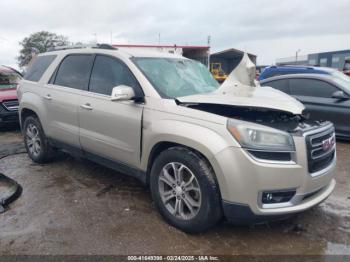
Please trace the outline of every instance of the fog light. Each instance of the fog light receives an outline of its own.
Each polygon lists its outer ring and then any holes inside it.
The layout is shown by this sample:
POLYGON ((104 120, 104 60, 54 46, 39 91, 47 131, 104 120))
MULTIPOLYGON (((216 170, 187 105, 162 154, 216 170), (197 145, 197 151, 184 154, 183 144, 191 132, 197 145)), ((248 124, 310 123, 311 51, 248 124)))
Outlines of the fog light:
POLYGON ((296 192, 295 190, 290 190, 286 191, 277 191, 263 192, 262 197, 262 203, 264 204, 268 204, 279 203, 288 202, 292 199, 296 192))

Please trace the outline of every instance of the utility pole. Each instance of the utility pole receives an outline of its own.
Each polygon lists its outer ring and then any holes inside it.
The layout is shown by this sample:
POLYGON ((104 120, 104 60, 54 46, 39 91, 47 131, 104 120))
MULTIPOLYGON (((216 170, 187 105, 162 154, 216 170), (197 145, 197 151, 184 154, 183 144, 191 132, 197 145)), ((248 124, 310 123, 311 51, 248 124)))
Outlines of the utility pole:
POLYGON ((295 60, 296 65, 298 61, 298 54, 301 50, 302 49, 299 49, 296 51, 295 60))
POLYGON ((97 33, 93 33, 95 41, 96 44, 97 42, 97 33))
POLYGON ((209 48, 208 47, 207 62, 208 70, 210 70, 210 51, 211 37, 212 36, 208 35, 207 42, 207 44, 209 48))
POLYGON ((161 39, 161 35, 162 34, 158 33, 158 45, 160 45, 161 39))

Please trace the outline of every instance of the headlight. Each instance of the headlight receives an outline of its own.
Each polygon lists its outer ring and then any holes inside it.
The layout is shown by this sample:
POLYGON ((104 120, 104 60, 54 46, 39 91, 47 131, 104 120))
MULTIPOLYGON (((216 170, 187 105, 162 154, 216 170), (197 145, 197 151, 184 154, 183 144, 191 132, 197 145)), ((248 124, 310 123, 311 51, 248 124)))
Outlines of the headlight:
POLYGON ((252 123, 237 120, 233 119, 229 119, 227 123, 227 127, 230 132, 239 143, 243 147, 252 150, 270 151, 277 152, 291 152, 295 151, 294 142, 291 135, 285 132, 271 128, 252 123))

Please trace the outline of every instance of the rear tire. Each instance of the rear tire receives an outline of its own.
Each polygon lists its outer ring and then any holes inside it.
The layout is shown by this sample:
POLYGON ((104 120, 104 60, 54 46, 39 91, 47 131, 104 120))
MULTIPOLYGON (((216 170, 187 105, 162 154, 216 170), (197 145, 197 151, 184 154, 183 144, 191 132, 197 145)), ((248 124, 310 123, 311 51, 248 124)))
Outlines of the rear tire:
POLYGON ((40 121, 36 117, 32 116, 29 116, 25 118, 23 125, 23 129, 24 143, 29 157, 35 162, 41 164, 49 162, 53 157, 53 149, 49 144, 41 125, 40 121))
POLYGON ((152 167, 150 177, 150 185, 152 197, 159 212, 169 224, 183 231, 190 233, 198 233, 203 232, 216 224, 222 217, 221 199, 219 189, 215 179, 214 173, 208 162, 200 155, 184 147, 172 147, 162 152, 155 160, 152 167))

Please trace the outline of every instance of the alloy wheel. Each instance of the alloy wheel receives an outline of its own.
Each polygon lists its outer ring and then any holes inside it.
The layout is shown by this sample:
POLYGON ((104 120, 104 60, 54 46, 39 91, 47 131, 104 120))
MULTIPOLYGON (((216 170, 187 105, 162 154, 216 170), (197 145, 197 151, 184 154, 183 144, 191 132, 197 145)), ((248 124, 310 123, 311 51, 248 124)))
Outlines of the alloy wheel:
POLYGON ((162 168, 158 183, 159 187, 159 192, 163 203, 166 208, 171 214, 180 219, 185 220, 189 220, 195 217, 198 213, 201 206, 201 190, 197 179, 193 173, 188 167, 181 163, 172 162, 167 164, 162 168))
POLYGON ((26 132, 26 142, 29 152, 35 157, 39 156, 39 155, 41 152, 41 140, 39 134, 39 130, 34 124, 30 123, 27 127, 26 132))

